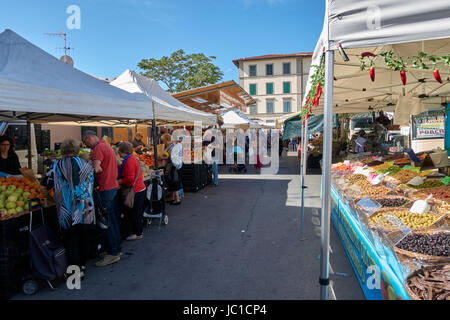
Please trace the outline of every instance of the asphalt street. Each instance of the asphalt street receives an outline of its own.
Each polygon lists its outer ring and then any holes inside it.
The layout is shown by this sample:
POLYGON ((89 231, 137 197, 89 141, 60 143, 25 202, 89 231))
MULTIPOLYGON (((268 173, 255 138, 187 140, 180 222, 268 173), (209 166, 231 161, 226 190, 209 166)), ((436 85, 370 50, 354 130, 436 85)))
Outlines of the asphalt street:
MULTIPOLYGON (((196 193, 186 193, 181 206, 168 206, 169 225, 160 227, 155 223, 144 230, 144 239, 136 241, 123 243, 123 258, 116 264, 101 268, 94 267, 95 260, 90 262, 80 290, 68 290, 63 283, 54 292, 43 286, 36 295, 28 296, 20 293, 12 299, 155 299, 159 300, 212 299, 225 300, 294 299, 320 299, 319 277, 320 227, 320 176, 308 176, 304 231, 304 239, 300 239, 300 200, 299 163, 294 152, 281 158, 279 175, 260 174, 251 166, 246 174, 229 174, 226 167, 221 168, 222 173, 219 177, 219 188, 210 186, 196 193)), ((336 232, 331 223, 330 247, 331 251, 330 258, 331 271, 330 300, 365 299, 336 232)))

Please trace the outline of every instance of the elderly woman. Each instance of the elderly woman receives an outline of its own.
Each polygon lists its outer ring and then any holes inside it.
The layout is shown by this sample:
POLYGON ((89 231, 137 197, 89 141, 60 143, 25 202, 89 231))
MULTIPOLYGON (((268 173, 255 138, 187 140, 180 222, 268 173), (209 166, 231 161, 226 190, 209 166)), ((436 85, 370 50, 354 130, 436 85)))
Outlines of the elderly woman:
POLYGON ((89 232, 87 226, 95 223, 95 212, 93 200, 94 169, 89 162, 77 156, 80 150, 81 142, 71 139, 67 139, 61 143, 61 153, 63 158, 55 162, 50 169, 43 181, 43 185, 48 189, 54 189, 54 195, 59 222, 69 265, 77 265, 81 268, 82 272, 81 276, 84 276, 85 265, 89 257, 89 232))
POLYGON ((14 144, 13 139, 7 136, 0 136, 0 172, 12 175, 21 175, 20 168, 20 164, 19 159, 17 155, 14 150, 14 144))
POLYGON ((131 234, 126 239, 130 241, 133 240, 138 240, 143 238, 143 215, 145 207, 146 187, 143 181, 143 176, 138 159, 133 154, 134 149, 132 144, 128 142, 121 142, 118 147, 118 152, 123 161, 120 167, 118 176, 121 187, 133 187, 135 191, 133 208, 122 207, 130 223, 132 230, 131 234))
POLYGON ((172 142, 172 136, 167 133, 161 136, 162 143, 166 146, 165 152, 169 155, 167 163, 165 170, 165 173, 168 178, 168 186, 169 190, 172 194, 173 205, 177 205, 181 204, 181 198, 180 191, 182 188, 182 182, 181 173, 183 153, 183 149, 181 143, 177 142, 172 142))

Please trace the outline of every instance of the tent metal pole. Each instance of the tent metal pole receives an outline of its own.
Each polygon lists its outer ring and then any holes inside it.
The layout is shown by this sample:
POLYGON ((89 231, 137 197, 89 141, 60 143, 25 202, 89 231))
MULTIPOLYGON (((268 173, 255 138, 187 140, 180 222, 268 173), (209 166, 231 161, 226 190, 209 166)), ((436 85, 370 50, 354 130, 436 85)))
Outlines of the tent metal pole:
POLYGON ((31 124, 30 120, 27 120, 27 127, 28 145, 27 151, 28 153, 28 165, 29 169, 32 169, 32 144, 31 146, 32 142, 31 129, 31 124))
POLYGON ((306 166, 306 157, 307 153, 306 151, 308 131, 308 119, 306 119, 305 124, 302 129, 302 137, 301 144, 302 142, 301 153, 301 195, 302 193, 301 199, 302 203, 301 208, 301 223, 300 240, 305 240, 303 235, 304 231, 304 221, 305 203, 304 205, 305 199, 305 190, 307 187, 305 186, 306 166))
MULTIPOLYGON (((304 179, 303 160, 303 154, 301 154, 300 165, 300 178, 301 198, 301 208, 300 227, 300 240, 302 240, 304 227, 303 228, 304 220, 304 188, 303 190, 304 183, 304 179)), ((305 125, 302 125, 301 135, 302 139, 302 143, 304 138, 305 130, 305 125)))
POLYGON ((153 117, 152 121, 153 139, 153 146, 154 156, 155 170, 158 170, 158 163, 157 144, 157 129, 156 125, 155 112, 154 103, 152 100, 152 107, 153 117))
POLYGON ((334 51, 328 49, 325 52, 325 84, 324 117, 323 151, 323 156, 322 177, 323 181, 322 186, 322 200, 321 223, 321 235, 320 274, 319 282, 320 284, 320 296, 321 300, 328 300, 329 278, 329 250, 330 228, 330 210, 331 172, 332 142, 333 100, 334 51))

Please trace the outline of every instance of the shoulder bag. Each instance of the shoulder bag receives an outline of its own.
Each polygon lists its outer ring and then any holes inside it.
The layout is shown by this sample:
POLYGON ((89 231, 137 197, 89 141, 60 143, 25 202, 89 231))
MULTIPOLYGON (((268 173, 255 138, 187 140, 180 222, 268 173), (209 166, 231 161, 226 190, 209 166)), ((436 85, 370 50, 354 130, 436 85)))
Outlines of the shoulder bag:
POLYGON ((126 208, 132 209, 134 205, 135 192, 134 189, 136 183, 140 173, 140 166, 139 166, 137 175, 133 184, 131 187, 123 186, 121 188, 121 197, 123 204, 126 208))

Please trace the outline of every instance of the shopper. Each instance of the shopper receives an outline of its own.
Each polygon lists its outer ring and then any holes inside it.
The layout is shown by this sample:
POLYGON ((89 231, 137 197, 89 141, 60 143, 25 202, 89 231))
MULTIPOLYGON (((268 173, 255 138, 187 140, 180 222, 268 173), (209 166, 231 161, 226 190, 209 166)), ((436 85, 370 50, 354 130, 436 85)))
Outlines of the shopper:
POLYGON ((95 212, 93 196, 94 176, 94 169, 90 163, 85 160, 78 157, 81 144, 80 142, 72 139, 67 139, 61 143, 61 153, 63 158, 54 163, 41 184, 49 190, 53 188, 59 222, 67 257, 68 265, 76 265, 80 267, 83 278, 87 261, 89 257, 89 232, 87 225, 95 223, 95 212))
POLYGON ((207 144, 208 148, 212 149, 211 152, 211 162, 213 178, 213 186, 217 187, 218 185, 218 162, 215 158, 216 153, 215 152, 218 146, 214 147, 212 145, 215 141, 215 136, 212 136, 210 142, 207 144))
POLYGON ((283 149, 284 145, 283 147, 283 141, 281 131, 279 134, 279 155, 280 159, 282 157, 283 149))
POLYGON ((87 130, 83 137, 83 141, 87 146, 93 150, 92 155, 93 166, 99 182, 99 193, 102 200, 102 205, 108 209, 108 228, 106 231, 106 237, 109 245, 107 253, 100 261, 96 263, 96 266, 101 267, 120 261, 121 251, 121 236, 116 211, 115 201, 119 185, 118 180, 117 160, 114 150, 105 142, 99 138, 94 131, 87 130))
POLYGON ((143 136, 141 133, 137 132, 135 136, 135 139, 131 141, 130 142, 135 151, 141 153, 143 148, 146 146, 144 142, 142 141, 143 137, 143 136))
POLYGON ((130 235, 125 240, 138 240, 143 238, 143 214, 145 207, 146 187, 143 180, 143 177, 139 162, 133 154, 133 145, 128 142, 122 142, 118 148, 118 152, 123 161, 119 169, 118 177, 121 188, 134 186, 134 204, 132 209, 123 206, 123 209, 130 223, 132 231, 130 235))
POLYGON ((0 136, 0 172, 11 175, 21 175, 20 168, 21 168, 20 164, 19 159, 14 149, 14 141, 11 137, 7 136, 0 136))
POLYGON ((177 205, 181 204, 181 199, 179 191, 182 187, 181 182, 182 153, 182 145, 179 143, 172 143, 172 136, 167 133, 161 136, 161 142, 165 145, 166 149, 165 151, 168 155, 167 162, 165 169, 165 173, 168 179, 168 186, 169 190, 172 194, 173 205, 177 205))
POLYGON ((366 134, 364 130, 362 130, 359 132, 359 136, 356 140, 355 154, 356 153, 364 153, 366 149, 366 143, 367 139, 366 138, 366 134))

